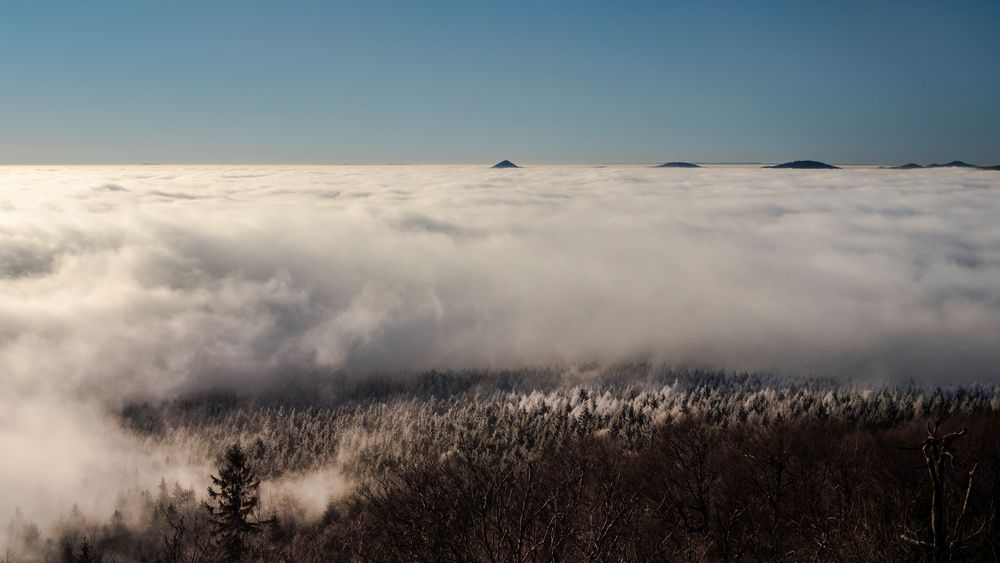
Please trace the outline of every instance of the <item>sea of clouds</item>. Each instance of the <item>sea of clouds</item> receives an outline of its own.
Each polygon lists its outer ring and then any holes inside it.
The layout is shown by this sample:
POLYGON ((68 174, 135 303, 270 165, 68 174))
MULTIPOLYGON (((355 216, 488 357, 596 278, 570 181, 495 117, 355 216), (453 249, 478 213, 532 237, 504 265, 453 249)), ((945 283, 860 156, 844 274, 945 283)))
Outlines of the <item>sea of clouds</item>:
POLYGON ((495 368, 648 359, 673 365, 845 377, 863 381, 915 381, 941 384, 1000 381, 1000 173, 975 170, 763 170, 751 167, 670 170, 641 167, 538 167, 507 171, 466 166, 324 167, 276 166, 105 166, 97 167, 0 167, 0 456, 0 495, 1 511, 60 478, 78 484, 129 465, 105 452, 130 449, 103 412, 127 400, 167 398, 206 388, 258 389, 317 374, 405 374, 427 369, 495 368))

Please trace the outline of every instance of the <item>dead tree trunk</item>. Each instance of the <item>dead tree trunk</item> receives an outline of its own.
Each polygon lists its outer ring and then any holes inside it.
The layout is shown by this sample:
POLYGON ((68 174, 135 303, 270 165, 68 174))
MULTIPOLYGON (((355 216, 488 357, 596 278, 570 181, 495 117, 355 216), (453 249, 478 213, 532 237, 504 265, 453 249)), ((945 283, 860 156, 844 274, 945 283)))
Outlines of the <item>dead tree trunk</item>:
MULTIPOLYGON (((967 428, 938 437, 940 419, 932 425, 928 423, 928 435, 923 444, 909 449, 918 449, 922 451, 931 481, 932 487, 930 522, 932 542, 923 541, 904 534, 903 539, 914 544, 929 548, 936 563, 945 563, 951 561, 953 548, 957 548, 963 538, 951 538, 946 508, 947 501, 945 488, 947 464, 953 460, 953 443, 967 433, 967 428)), ((960 524, 967 505, 967 500, 957 519, 960 524)), ((972 477, 975 467, 969 473, 968 489, 971 489, 972 477)), ((967 499, 969 491, 965 492, 967 499)))

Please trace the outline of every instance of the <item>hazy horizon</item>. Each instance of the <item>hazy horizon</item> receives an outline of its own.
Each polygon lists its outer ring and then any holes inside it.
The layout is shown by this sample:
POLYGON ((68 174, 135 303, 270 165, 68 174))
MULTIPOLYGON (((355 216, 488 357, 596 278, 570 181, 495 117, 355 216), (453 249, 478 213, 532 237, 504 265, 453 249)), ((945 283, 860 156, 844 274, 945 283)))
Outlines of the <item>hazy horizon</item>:
POLYGON ((120 166, 124 167, 141 166, 184 166, 207 167, 245 166, 280 167, 284 166, 325 167, 366 166, 374 167, 385 166, 446 167, 450 166, 488 169, 502 160, 509 160, 521 168, 540 167, 600 167, 604 166, 639 167, 655 167, 668 162, 687 162, 706 167, 718 166, 733 167, 749 167, 778 164, 802 160, 814 160, 842 167, 858 167, 889 168, 913 162, 924 166, 931 164, 945 164, 958 161, 979 167, 996 166, 990 162, 977 162, 959 158, 952 158, 918 162, 913 160, 896 162, 841 162, 812 157, 799 157, 772 161, 736 162, 691 160, 681 161, 666 159, 654 161, 531 161, 512 158, 502 158, 495 161, 433 162, 297 162, 293 161, 281 162, 232 161, 228 162, 94 162, 76 163, 42 162, 0 163, 0 167, 56 167, 60 168, 120 166))

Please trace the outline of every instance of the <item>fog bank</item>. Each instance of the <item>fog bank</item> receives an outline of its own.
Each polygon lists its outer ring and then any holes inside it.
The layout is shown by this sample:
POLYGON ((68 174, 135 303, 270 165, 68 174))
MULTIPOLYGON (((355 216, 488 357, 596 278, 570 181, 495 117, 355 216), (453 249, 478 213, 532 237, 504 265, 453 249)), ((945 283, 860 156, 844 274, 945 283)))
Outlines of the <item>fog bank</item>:
POLYGON ((885 380, 957 383, 1000 379, 1000 173, 973 170, 893 171, 889 170, 791 171, 734 167, 676 170, 629 167, 542 167, 500 171, 479 167, 235 167, 132 166, 128 167, 0 167, 0 355, 0 447, 10 453, 0 478, 0 496, 61 480, 78 486, 132 449, 125 437, 109 436, 95 411, 134 398, 169 398, 184 392, 220 386, 246 390, 339 370, 351 377, 432 369, 495 368, 649 359, 674 365, 885 380), (77 473, 44 479, 31 469, 57 456, 61 440, 93 453, 70 457, 77 473))
POLYGON ((860 170, 801 172, 730 168, 683 171, 635 168, 549 167, 500 172, 472 167, 151 167, 3 168, 0 175, 0 359, 8 389, 122 396, 134 393, 167 394, 224 380, 240 386, 297 371, 344 369, 352 373, 567 363, 645 356, 677 364, 780 372, 962 381, 995 378, 1000 356, 1000 175, 979 171, 917 171, 860 170))

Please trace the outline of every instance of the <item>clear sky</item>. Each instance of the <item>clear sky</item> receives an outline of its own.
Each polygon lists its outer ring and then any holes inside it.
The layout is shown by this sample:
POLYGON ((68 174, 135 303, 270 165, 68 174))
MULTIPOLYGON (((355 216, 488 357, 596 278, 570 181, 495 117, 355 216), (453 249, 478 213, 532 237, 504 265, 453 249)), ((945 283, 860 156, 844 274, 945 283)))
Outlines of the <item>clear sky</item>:
POLYGON ((842 163, 889 163, 963 160, 1000 165, 1000 2, 994 0, 647 2, 609 1, 277 1, 33 1, 0 3, 0 163, 263 162, 306 163, 490 163, 505 158, 521 162, 777 161, 810 158, 842 163))

